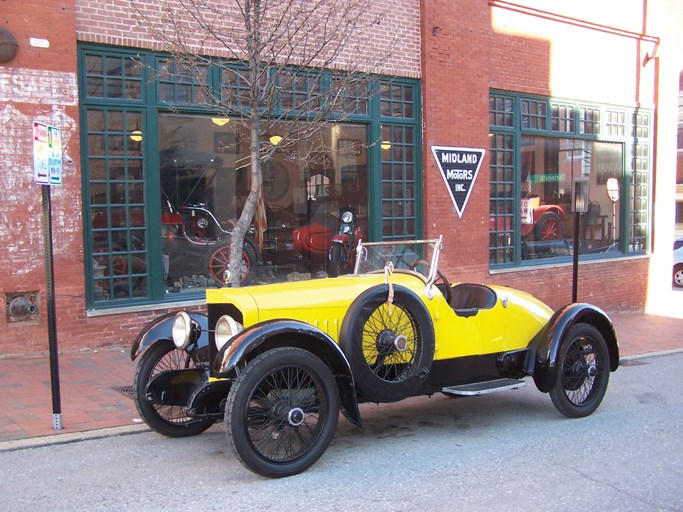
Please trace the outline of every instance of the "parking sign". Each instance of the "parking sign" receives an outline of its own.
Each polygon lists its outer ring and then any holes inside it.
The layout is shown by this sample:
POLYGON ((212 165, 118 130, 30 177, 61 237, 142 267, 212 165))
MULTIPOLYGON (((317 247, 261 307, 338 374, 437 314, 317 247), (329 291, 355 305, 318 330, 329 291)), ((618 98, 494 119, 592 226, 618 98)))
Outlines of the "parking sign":
POLYGON ((62 153, 61 132, 58 128, 34 121, 33 126, 34 171, 34 179, 36 184, 43 185, 62 185, 62 153))

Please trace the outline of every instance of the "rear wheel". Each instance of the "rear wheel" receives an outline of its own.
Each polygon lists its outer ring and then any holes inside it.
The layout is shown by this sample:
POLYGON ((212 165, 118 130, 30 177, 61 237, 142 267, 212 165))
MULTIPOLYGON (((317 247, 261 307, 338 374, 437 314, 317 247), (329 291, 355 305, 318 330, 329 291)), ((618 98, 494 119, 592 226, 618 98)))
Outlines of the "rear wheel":
POLYGON ((605 395, 609 379, 610 368, 609 355, 606 343, 600 332, 594 326, 586 324, 578 324, 570 329, 561 345, 558 357, 556 382, 550 392, 552 402, 561 413, 572 418, 588 416, 596 410, 605 395))
POLYGON ((229 393, 224 419, 227 438, 242 464, 255 473, 268 477, 283 477, 300 473, 315 463, 324 453, 334 434, 338 420, 339 404, 336 384, 330 369, 316 356, 302 349, 285 347, 269 350, 252 360, 235 380, 229 393))
POLYGON ((187 437, 202 433, 214 424, 216 420, 206 419, 198 419, 187 416, 185 407, 174 405, 163 405, 155 404, 147 400, 147 384, 156 376, 162 372, 194 367, 195 365, 191 358, 185 351, 177 349, 172 341, 155 343, 145 351, 138 362, 134 379, 134 397, 136 406, 143 419, 151 428, 168 437, 187 437))

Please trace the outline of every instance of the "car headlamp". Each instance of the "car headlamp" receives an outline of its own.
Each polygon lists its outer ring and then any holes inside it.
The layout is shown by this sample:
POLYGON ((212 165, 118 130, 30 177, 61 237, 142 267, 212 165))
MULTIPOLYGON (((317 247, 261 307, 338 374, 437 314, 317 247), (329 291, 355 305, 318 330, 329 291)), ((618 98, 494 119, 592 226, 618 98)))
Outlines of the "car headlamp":
POLYGON ((243 326, 228 315, 223 315, 218 320, 215 326, 215 339, 216 345, 219 350, 237 334, 243 330, 243 326))
POLYGON ((353 220, 353 213, 350 211, 344 211, 342 214, 341 219, 343 223, 351 223, 353 220))
POLYGON ((351 231, 351 226, 347 224, 343 224, 345 225, 342 225, 341 230, 342 234, 349 234, 351 231))
POLYGON ((197 228, 202 229, 207 229, 209 225, 209 220, 205 217, 199 217, 196 222, 196 224, 197 228))
POLYGON ((192 320, 187 312, 183 311, 177 313, 173 321, 172 330, 172 336, 175 346, 179 349, 185 349, 190 343, 196 339, 196 332, 197 326, 192 320))

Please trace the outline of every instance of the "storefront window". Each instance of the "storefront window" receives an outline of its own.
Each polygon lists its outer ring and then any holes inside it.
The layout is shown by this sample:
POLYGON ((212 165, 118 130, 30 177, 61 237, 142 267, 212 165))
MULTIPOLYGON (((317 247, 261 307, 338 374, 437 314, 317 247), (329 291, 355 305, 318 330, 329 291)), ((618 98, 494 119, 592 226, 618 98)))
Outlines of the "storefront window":
MULTIPOLYGON (((244 207, 250 188, 250 135, 244 115, 249 106, 248 72, 242 63, 210 61, 189 67, 163 53, 86 44, 79 46, 79 87, 82 133, 86 255, 87 304, 94 309, 201 298, 206 287, 220 286, 226 281, 231 232, 244 207)), ((280 117, 263 126, 265 144, 278 144, 277 136, 288 135, 288 140, 262 166, 262 194, 243 247, 243 285, 320 277, 347 269, 333 269, 329 266, 332 237, 338 229, 341 208, 351 210, 358 236, 368 240, 421 237, 420 91, 418 80, 389 77, 362 77, 344 83, 336 72, 312 69, 276 75, 280 89, 275 109, 280 117), (316 95, 326 93, 332 84, 343 85, 328 119, 314 124, 303 110, 316 95)))
POLYGON ((538 98, 521 97, 509 94, 492 94, 490 101, 490 205, 489 253, 491 266, 522 264, 546 258, 570 258, 574 250, 576 184, 588 193, 585 197, 586 211, 578 216, 578 248, 580 256, 607 257, 616 253, 629 253, 645 250, 649 229, 648 203, 649 189, 649 113, 639 113, 632 116, 632 137, 627 139, 627 109, 590 107, 538 98), (601 131, 614 140, 597 140, 601 131), (549 110, 551 117, 547 127, 545 115, 549 110), (630 162, 632 172, 627 172, 626 167, 630 162), (633 158, 627 158, 629 148, 633 158))

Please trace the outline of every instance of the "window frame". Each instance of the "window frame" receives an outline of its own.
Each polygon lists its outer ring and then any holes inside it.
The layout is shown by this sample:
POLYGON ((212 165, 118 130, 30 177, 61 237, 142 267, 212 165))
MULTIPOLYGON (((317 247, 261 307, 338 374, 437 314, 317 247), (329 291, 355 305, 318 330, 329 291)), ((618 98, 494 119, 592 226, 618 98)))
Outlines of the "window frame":
MULTIPOLYGON (((170 54, 149 50, 138 50, 114 46, 84 43, 78 45, 79 106, 81 119, 83 218, 85 261, 91 261, 94 253, 92 236, 90 175, 89 158, 87 146, 88 130, 85 120, 89 109, 110 108, 133 110, 142 114, 141 129, 144 135, 141 141, 145 204, 145 258, 147 286, 145 296, 101 299, 95 294, 93 265, 85 264, 86 292, 86 305, 90 312, 177 302, 179 297, 166 297, 162 281, 160 200, 158 135, 158 116, 163 113, 200 114, 226 116, 231 114, 210 109, 192 94, 190 101, 167 101, 170 96, 161 100, 157 63, 173 58, 170 54), (109 57, 140 60, 141 97, 137 99, 116 98, 87 96, 86 58, 96 55, 105 60, 109 57)), ((380 138, 381 125, 413 130, 412 153, 413 179, 402 181, 403 190, 411 189, 414 206, 409 220, 415 231, 410 237, 422 238, 422 198, 421 83, 420 79, 376 76, 371 78, 367 86, 354 87, 344 105, 343 122, 354 123, 366 127, 368 149, 368 235, 371 240, 394 239, 404 235, 395 231, 383 236, 380 204, 382 199, 380 138), (393 102, 400 105, 400 116, 382 117, 381 112, 380 84, 389 84, 389 88, 400 87, 401 97, 392 97, 393 102), (345 107, 360 108, 360 112, 349 113, 345 107), (369 92, 367 101, 360 97, 366 88, 369 92), (412 117, 406 117, 406 112, 412 113, 412 117)), ((244 64, 236 61, 210 60, 205 77, 210 94, 217 97, 230 91, 221 77, 225 70, 235 69, 244 70, 244 64)), ((340 72, 329 70, 310 70, 321 75, 316 84, 329 84, 340 72)), ((188 84, 194 92, 203 85, 194 80, 176 80, 170 75, 165 84, 188 84)), ((203 291, 183 296, 182 301, 202 299, 203 291)), ((239 116, 240 102, 235 105, 234 115, 239 116)))
POLYGON ((619 105, 587 103, 576 100, 541 96, 491 89, 489 96, 490 175, 489 182, 491 189, 490 197, 489 266, 491 270, 552 264, 571 260, 571 256, 559 256, 529 260, 522 257, 521 212, 521 170, 522 140, 524 136, 536 136, 552 138, 623 143, 622 173, 620 177, 619 232, 628 236, 620 236, 617 252, 579 255, 581 260, 601 259, 638 255, 650 250, 652 178, 652 111, 619 105), (524 126, 522 105, 545 103, 546 124, 544 129, 524 126), (512 182, 505 181, 506 190, 511 190, 512 196, 494 197, 499 192, 501 168, 512 165, 512 182), (512 105, 512 112, 506 111, 507 121, 502 125, 490 123, 501 118, 500 111, 491 108, 505 102, 512 105), (502 201, 511 202, 513 212, 500 212, 495 206, 502 201), (507 149, 498 147, 499 137, 507 137, 513 147, 507 149), (512 151, 512 158, 507 157, 503 166, 499 152, 512 151), (559 117, 554 114, 562 109, 571 110, 571 116, 559 117), (636 125, 636 119, 641 119, 640 125, 636 125), (587 131, 586 122, 592 123, 587 131))

